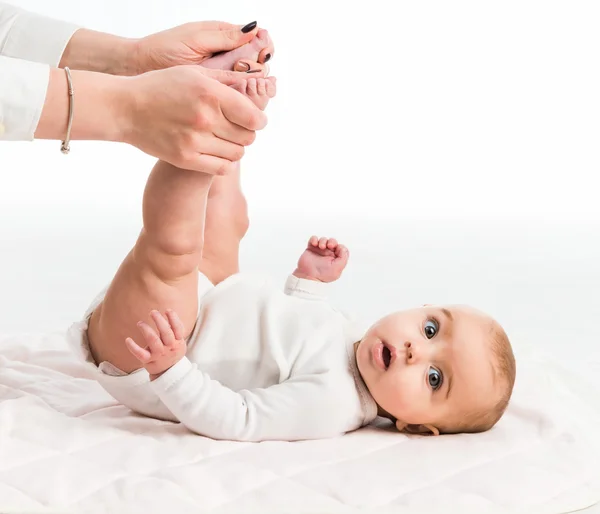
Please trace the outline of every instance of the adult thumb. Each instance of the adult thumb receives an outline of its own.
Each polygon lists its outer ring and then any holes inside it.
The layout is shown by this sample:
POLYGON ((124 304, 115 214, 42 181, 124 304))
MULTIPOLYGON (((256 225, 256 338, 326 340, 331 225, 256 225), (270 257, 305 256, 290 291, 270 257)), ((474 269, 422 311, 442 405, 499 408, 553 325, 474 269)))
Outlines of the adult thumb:
POLYGON ((202 74, 219 82, 225 85, 231 85, 239 83, 250 78, 264 78, 266 74, 266 69, 260 69, 254 73, 232 71, 213 69, 200 67, 202 74))
POLYGON ((202 47, 207 51, 213 53, 231 51, 251 41, 255 36, 258 31, 258 26, 256 21, 243 26, 235 26, 221 27, 216 30, 209 30, 200 35, 202 39, 202 47))

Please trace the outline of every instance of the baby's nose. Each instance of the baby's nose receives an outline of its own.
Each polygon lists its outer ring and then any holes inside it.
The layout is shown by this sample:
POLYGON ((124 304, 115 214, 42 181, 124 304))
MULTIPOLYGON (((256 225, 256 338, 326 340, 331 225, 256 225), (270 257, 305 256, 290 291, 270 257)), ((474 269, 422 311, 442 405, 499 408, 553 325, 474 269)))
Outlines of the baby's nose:
POLYGON ((408 363, 414 363, 419 359, 420 355, 420 350, 416 344, 407 341, 404 344, 406 351, 406 358, 408 363))
POLYGON ((406 351, 406 357, 408 362, 411 362, 414 358, 413 348, 411 342, 405 342, 404 344, 406 351))

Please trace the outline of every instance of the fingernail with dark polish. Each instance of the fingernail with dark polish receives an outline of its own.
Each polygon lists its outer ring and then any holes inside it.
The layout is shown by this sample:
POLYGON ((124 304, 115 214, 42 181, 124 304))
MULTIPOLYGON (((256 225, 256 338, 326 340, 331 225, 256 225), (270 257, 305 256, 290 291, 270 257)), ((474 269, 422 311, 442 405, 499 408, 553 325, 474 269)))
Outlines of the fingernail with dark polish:
POLYGON ((241 30, 244 34, 248 33, 255 29, 257 25, 257 22, 255 21, 252 22, 244 26, 241 30))
POLYGON ((262 70, 250 70, 245 73, 258 73, 262 70))
POLYGON ((270 53, 266 54, 264 62, 264 63, 268 62, 271 58, 272 57, 270 53))

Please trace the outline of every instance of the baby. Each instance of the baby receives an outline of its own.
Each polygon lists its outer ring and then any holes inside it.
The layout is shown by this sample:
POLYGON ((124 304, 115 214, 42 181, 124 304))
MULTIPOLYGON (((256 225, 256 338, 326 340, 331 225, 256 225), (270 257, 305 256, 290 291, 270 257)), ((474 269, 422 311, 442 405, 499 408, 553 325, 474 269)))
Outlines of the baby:
MULTIPOLYGON (((181 422, 192 431, 212 438, 245 441, 314 439, 332 437, 360 428, 380 416, 389 417, 402 432, 431 434, 486 431, 498 421, 509 402, 515 378, 515 362, 508 338, 498 323, 483 313, 461 306, 430 306, 394 313, 376 322, 365 334, 325 301, 326 287, 340 277, 348 261, 349 251, 333 239, 312 237, 282 292, 265 280, 239 272, 239 245, 248 228, 247 208, 237 172, 226 177, 181 170, 159 160, 148 179, 143 199, 143 228, 133 248, 125 258, 108 288, 93 301, 82 321, 72 325, 69 338, 101 385, 119 402, 146 416, 181 422)), ((263 109, 275 93, 274 78, 251 78, 237 88, 263 109)), ((253 52, 264 51, 265 32, 260 32, 247 64, 252 67, 253 52)))

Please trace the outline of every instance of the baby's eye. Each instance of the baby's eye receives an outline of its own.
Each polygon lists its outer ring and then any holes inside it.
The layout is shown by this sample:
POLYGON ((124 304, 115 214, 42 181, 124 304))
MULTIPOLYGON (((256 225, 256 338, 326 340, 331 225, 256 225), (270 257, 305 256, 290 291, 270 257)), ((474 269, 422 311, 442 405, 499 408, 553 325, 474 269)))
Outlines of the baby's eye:
POLYGON ((430 320, 427 320, 424 326, 424 330, 425 334, 428 339, 432 339, 438 332, 439 328, 437 321, 433 319, 428 319, 430 320))
POLYGON ((441 373, 436 369, 432 367, 430 367, 428 371, 428 380, 429 384, 435 392, 441 385, 443 380, 442 377, 441 373))

